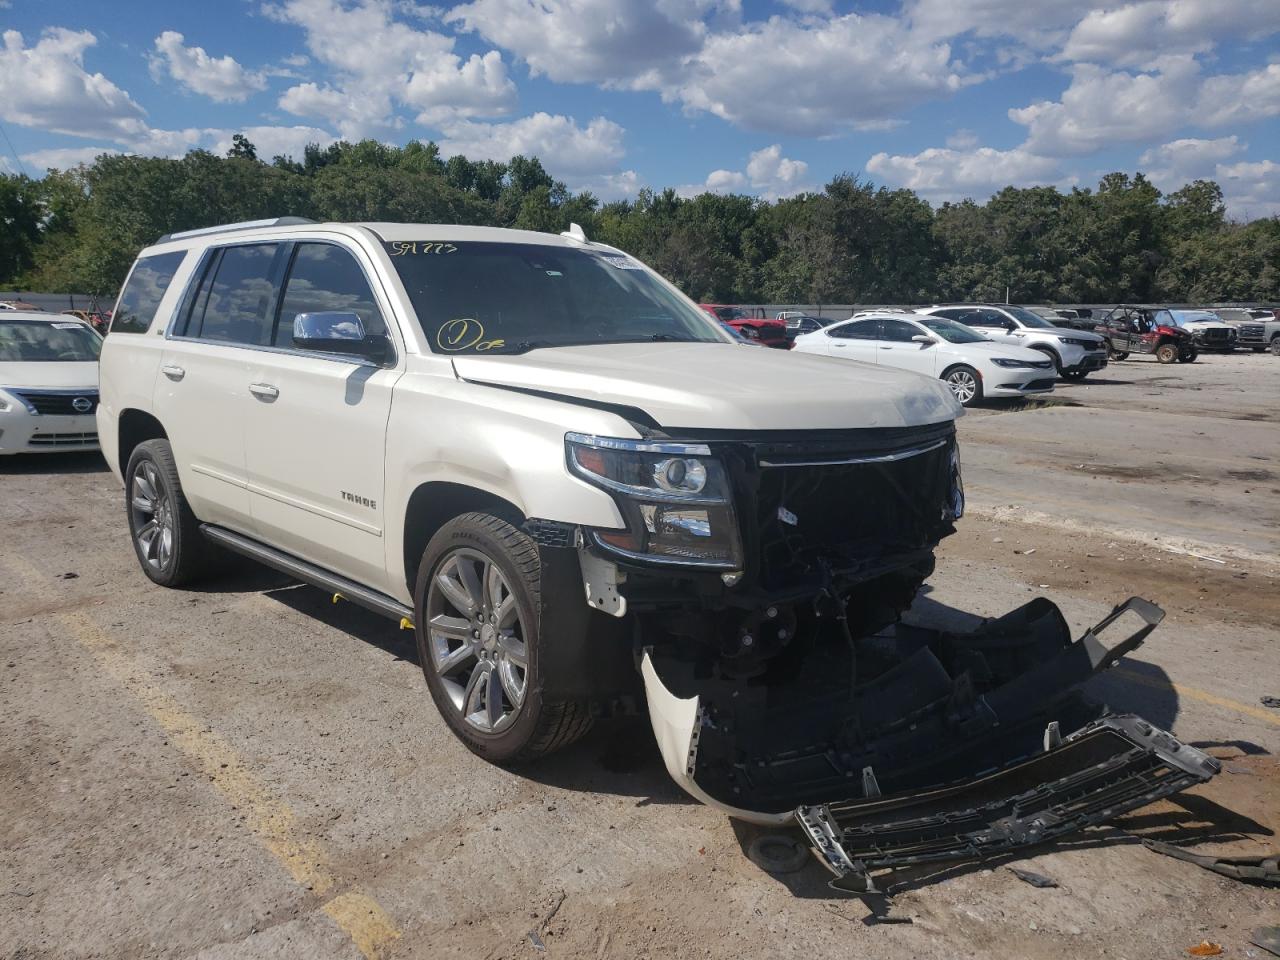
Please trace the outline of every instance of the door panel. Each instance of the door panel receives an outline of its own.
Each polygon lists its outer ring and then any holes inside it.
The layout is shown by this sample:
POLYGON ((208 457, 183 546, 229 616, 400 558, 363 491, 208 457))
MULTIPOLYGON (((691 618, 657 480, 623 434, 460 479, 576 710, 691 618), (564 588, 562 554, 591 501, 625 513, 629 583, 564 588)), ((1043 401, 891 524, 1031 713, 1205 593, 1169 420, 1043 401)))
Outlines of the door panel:
POLYGON ((832 329, 826 339, 828 346, 828 352, 831 356, 871 363, 877 363, 876 348, 877 344, 876 335, 878 320, 864 320, 843 324, 832 329))
POLYGON ((907 322, 884 318, 880 323, 879 338, 877 342, 877 363, 927 375, 934 376, 938 345, 927 345, 913 342, 911 338, 922 333, 920 329, 907 322))

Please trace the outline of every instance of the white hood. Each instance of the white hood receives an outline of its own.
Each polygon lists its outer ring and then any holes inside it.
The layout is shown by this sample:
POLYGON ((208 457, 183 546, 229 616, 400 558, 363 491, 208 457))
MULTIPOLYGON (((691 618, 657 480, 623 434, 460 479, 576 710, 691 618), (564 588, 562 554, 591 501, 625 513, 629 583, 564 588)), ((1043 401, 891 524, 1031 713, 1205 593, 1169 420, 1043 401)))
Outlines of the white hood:
POLYGON ((27 361, 0 361, 0 388, 11 387, 54 389, 72 389, 83 388, 97 392, 99 381, 98 361, 53 361, 49 362, 27 361))
POLYGON ((455 371, 465 380, 520 388, 642 409, 665 428, 756 430, 791 430, 913 426, 953 420, 963 414, 948 388, 937 379, 878 366, 786 351, 726 343, 644 343, 543 348, 518 355, 471 355, 454 357, 455 371))

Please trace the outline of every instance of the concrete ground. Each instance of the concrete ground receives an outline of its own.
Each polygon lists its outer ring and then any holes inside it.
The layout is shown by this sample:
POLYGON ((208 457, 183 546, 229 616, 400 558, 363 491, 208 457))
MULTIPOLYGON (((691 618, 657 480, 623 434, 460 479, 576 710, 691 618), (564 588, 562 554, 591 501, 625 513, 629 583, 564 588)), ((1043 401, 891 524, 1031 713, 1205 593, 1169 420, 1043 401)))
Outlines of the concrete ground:
POLYGON ((1170 367, 1132 359, 1081 385, 1063 385, 1050 405, 983 409, 960 424, 971 513, 944 547, 917 614, 950 607, 993 616, 1043 592, 1082 630, 1132 593, 1160 601, 1170 616, 1138 653, 1094 685, 1117 709, 1134 710, 1226 760, 1226 771, 1206 786, 1024 859, 958 865, 902 878, 890 902, 835 895, 816 862, 791 875, 766 875, 742 853, 753 834, 683 796, 666 776, 644 722, 602 723, 587 739, 534 769, 517 775, 480 763, 449 735, 426 693, 409 632, 256 567, 193 591, 156 589, 139 573, 125 534, 121 492, 95 456, 0 462, 0 957, 50 957, 432 957, 1069 957, 1175 958, 1207 939, 1234 957, 1265 956, 1247 942, 1254 927, 1280 922, 1278 891, 1239 883, 1143 849, 1142 835, 1246 855, 1280 847, 1280 712, 1260 705, 1261 695, 1280 695, 1280 424, 1280 360, 1247 354, 1170 367), (1009 864, 1051 876, 1059 886, 1040 890, 1018 879, 1009 864))

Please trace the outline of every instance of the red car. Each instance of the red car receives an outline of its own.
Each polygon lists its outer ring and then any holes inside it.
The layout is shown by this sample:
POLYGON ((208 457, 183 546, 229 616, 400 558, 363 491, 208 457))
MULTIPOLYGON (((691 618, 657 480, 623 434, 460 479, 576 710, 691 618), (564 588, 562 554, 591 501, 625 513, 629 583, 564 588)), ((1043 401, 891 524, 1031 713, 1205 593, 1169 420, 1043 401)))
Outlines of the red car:
POLYGON ((765 318, 763 315, 753 316, 741 307, 715 304, 699 304, 700 307, 721 323, 734 330, 747 339, 758 341, 766 346, 789 350, 793 345, 787 334, 785 321, 765 318))

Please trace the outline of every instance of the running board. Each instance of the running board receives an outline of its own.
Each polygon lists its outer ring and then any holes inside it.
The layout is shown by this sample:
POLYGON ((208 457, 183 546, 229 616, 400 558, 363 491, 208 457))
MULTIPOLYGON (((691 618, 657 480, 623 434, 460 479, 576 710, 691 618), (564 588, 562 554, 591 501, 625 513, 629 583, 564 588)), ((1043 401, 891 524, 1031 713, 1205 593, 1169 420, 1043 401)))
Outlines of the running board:
POLYGON ((319 588, 396 621, 413 621, 413 610, 391 597, 363 586, 317 566, 237 533, 209 524, 202 524, 200 530, 208 539, 222 547, 273 568, 308 584, 319 588))

